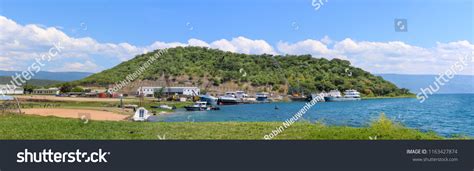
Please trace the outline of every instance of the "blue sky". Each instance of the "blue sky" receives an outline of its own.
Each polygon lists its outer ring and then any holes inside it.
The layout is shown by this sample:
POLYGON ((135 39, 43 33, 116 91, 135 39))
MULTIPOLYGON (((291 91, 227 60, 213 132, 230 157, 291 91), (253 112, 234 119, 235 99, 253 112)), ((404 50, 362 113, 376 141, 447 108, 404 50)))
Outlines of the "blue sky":
POLYGON ((3 15, 23 24, 35 23, 47 26, 61 26, 66 33, 73 34, 71 30, 85 24, 88 28, 87 32, 81 33, 82 36, 90 36, 101 42, 127 42, 139 45, 147 45, 157 40, 168 41, 186 41, 191 38, 198 38, 206 41, 243 36, 255 39, 263 39, 269 42, 286 41, 298 41, 303 39, 314 38, 319 39, 326 35, 338 40, 350 37, 357 40, 376 41, 387 41, 400 40, 410 44, 427 47, 432 46, 437 42, 447 42, 461 40, 469 40, 474 43, 472 0, 434 0, 430 1, 414 0, 328 0, 317 12, 312 5, 312 0, 263 0, 259 1, 249 0, 217 0, 145 1, 141 0, 127 1, 113 1, 99 0, 71 1, 49 0, 45 1, 31 0, 3 0, 3 15), (408 33, 394 32, 394 18, 403 18, 408 20, 408 33))
MULTIPOLYGON (((263 40, 275 49, 276 53, 281 54, 290 52, 299 53, 292 45, 305 40, 320 40, 326 37, 332 41, 339 42, 348 39, 357 43, 368 42, 379 43, 400 42, 418 48, 423 48, 429 51, 438 48, 440 43, 448 43, 464 41, 464 49, 470 49, 474 41, 473 24, 473 0, 433 0, 429 1, 415 0, 327 0, 319 9, 315 11, 312 0, 262 0, 258 1, 246 0, 208 0, 154 1, 148 0, 120 1, 98 0, 70 1, 50 0, 0 0, 0 15, 22 26, 33 24, 45 29, 52 27, 72 38, 80 38, 89 37, 100 43, 110 43, 114 44, 125 43, 138 47, 145 47, 157 42, 187 42, 191 39, 196 39, 209 43, 223 39, 231 41, 235 38, 241 37, 252 40, 263 40), (408 32, 395 32, 394 23, 395 18, 407 19, 408 25, 408 32), (286 43, 293 48, 278 48, 281 42, 286 43)), ((94 72, 111 67, 119 62, 107 65, 108 58, 103 58, 104 54, 92 53, 88 54, 88 61, 97 65, 94 72)), ((378 63, 370 64, 359 61, 363 60, 344 53, 342 58, 346 58, 361 67, 368 67, 378 63)), ((374 72, 389 73, 397 73, 397 68, 382 70, 373 69, 374 72)), ((326 43, 327 48, 333 50, 337 43, 326 43)), ((316 55, 329 55, 315 49, 316 52, 307 52, 316 55)), ((430 68, 424 70, 416 73, 430 73, 430 68)), ((334 57, 338 57, 343 52, 331 53, 334 57)), ((434 72, 442 71, 441 63, 439 69, 433 69, 434 72)), ((415 71, 407 70, 408 74, 415 71)))

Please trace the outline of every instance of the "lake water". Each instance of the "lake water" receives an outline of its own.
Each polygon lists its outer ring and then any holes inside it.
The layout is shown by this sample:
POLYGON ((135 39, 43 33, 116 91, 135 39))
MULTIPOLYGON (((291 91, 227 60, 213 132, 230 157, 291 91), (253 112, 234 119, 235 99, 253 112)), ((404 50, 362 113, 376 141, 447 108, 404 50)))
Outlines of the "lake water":
MULTIPOLYGON (((422 104, 415 98, 376 99, 347 102, 336 102, 318 103, 306 113, 302 116, 305 120, 314 121, 322 121, 328 125, 342 125, 359 127, 366 126, 373 120, 378 118, 382 112, 390 118, 408 127, 427 131, 432 130, 443 136, 452 136, 457 134, 474 136, 474 94, 445 94, 431 96, 422 104)), ((247 104, 228 106, 220 106, 221 110, 215 111, 204 111, 188 112, 180 109, 176 113, 164 116, 159 116, 159 120, 170 122, 181 121, 210 122, 233 121, 283 121, 290 118, 304 106, 304 102, 281 102, 277 103, 255 104, 247 104), (279 108, 277 111, 275 105, 279 108)))

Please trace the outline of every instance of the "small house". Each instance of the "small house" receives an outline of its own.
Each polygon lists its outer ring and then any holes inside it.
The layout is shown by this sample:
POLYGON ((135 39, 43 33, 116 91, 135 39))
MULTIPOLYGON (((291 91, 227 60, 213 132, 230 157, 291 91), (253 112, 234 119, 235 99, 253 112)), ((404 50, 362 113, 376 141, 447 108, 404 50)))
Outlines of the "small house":
POLYGON ((60 94, 60 90, 57 88, 50 88, 48 89, 34 89, 32 93, 32 94, 43 95, 58 95, 60 94))
POLYGON ((22 87, 18 87, 11 85, 12 86, 8 85, 0 85, 0 94, 7 95, 19 95, 24 94, 24 89, 22 87))

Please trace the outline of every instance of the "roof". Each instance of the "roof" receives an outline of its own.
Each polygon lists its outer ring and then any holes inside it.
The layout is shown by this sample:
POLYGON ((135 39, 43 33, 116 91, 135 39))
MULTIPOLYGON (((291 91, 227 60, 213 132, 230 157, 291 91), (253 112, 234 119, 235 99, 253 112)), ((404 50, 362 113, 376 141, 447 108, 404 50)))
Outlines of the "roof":
POLYGON ((57 88, 51 88, 47 89, 35 89, 32 91, 59 91, 59 89, 57 88))
MULTIPOLYGON (((198 87, 164 87, 165 89, 170 88, 177 88, 178 89, 179 88, 184 89, 185 88, 194 89, 198 89, 198 87)), ((141 88, 161 88, 163 87, 158 87, 148 86, 144 86, 141 88)))
MULTIPOLYGON (((13 89, 9 88, 9 86, 5 84, 0 84, 0 89, 5 89, 11 90, 13 89)), ((23 90, 23 88, 22 87, 14 86, 17 87, 13 90, 23 90)))

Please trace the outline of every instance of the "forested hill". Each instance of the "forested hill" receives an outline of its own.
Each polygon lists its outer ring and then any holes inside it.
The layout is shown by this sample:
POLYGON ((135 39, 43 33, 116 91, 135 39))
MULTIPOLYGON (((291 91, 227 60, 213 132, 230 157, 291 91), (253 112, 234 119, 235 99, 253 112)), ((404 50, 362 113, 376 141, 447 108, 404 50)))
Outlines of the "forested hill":
MULTIPOLYGON (((295 55, 277 56, 265 54, 261 55, 251 55, 226 52, 220 50, 198 47, 179 47, 170 49, 156 60, 153 64, 142 73, 139 80, 156 80, 165 79, 168 81, 180 81, 175 78, 187 78, 186 81, 202 88, 207 89, 210 85, 216 87, 223 84, 232 83, 240 86, 261 87, 271 87, 270 91, 286 93, 302 92, 306 93, 332 90, 337 89, 342 91, 348 89, 355 89, 367 96, 391 96, 400 95, 408 93, 408 89, 402 89, 378 76, 375 76, 370 73, 358 68, 350 66, 350 62, 345 60, 336 59, 330 60, 323 58, 314 58, 309 55, 295 55)), ((156 51, 145 54, 139 55, 132 59, 122 63, 115 67, 74 82, 73 83, 77 85, 96 85, 105 86, 116 83, 124 79, 129 74, 134 72, 154 54, 159 52, 156 51)))

